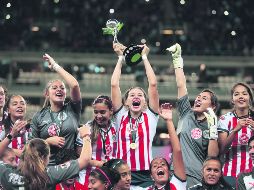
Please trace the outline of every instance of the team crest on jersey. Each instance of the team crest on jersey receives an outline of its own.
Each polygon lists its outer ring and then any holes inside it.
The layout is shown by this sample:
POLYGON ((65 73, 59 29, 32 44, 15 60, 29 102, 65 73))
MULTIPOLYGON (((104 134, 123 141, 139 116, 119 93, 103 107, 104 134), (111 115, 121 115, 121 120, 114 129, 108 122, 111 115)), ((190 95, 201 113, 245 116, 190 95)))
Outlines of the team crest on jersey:
POLYGON ((56 123, 53 123, 49 126, 48 131, 49 136, 58 136, 60 132, 60 128, 59 127, 56 123))
POLYGON ((113 134, 112 137, 113 142, 116 142, 117 140, 117 138, 115 134, 113 134))
POLYGON ((209 139, 209 130, 204 130, 203 132, 203 136, 205 139, 209 139))
POLYGON ((110 144, 106 144, 108 145, 105 145, 106 153, 106 155, 110 155, 110 154, 112 151, 112 146, 111 148, 110 144))
POLYGON ((201 138, 202 134, 202 130, 198 128, 195 128, 191 130, 191 136, 193 139, 197 139, 201 138))
POLYGON ((242 134, 239 138, 239 143, 243 145, 247 145, 248 143, 249 138, 247 134, 246 133, 242 133, 242 134))
POLYGON ((65 121, 67 118, 67 114, 64 112, 60 113, 59 113, 57 117, 58 120, 61 121, 65 121))

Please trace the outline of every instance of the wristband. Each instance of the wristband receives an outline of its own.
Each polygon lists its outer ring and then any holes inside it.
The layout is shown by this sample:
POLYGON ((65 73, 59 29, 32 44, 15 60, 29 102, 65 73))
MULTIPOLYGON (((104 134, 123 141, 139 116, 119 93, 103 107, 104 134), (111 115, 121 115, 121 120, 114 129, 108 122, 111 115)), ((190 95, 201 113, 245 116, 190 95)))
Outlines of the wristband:
POLYGON ((142 60, 147 60, 148 59, 146 54, 142 55, 142 60))
POLYGON ((10 134, 6 134, 8 135, 6 136, 10 142, 12 142, 13 136, 9 133, 10 134))
POLYGON ((56 63, 55 64, 54 63, 52 67, 54 71, 57 71, 62 67, 56 63))
POLYGON ((126 58, 122 55, 119 55, 118 57, 118 61, 123 62, 125 59, 126 58))

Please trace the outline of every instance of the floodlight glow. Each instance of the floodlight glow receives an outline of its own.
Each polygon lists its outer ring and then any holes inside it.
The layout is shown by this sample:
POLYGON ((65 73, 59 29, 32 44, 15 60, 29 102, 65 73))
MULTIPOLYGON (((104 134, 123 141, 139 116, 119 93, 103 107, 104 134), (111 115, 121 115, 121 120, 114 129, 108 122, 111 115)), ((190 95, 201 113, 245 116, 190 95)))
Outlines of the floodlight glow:
POLYGON ((11 18, 11 15, 9 14, 7 14, 5 18, 7 20, 11 18))
POLYGON ((229 12, 228 11, 224 11, 224 15, 227 16, 229 15, 229 12))
POLYGON ((212 10, 212 14, 216 15, 214 14, 216 14, 216 10, 212 10))
POLYGON ((111 14, 115 13, 114 12, 114 9, 110 9, 109 12, 111 14))
POLYGON ((233 29, 233 31, 231 31, 231 35, 234 36, 236 35, 236 33, 233 29))
POLYGON ((146 39, 141 39, 141 43, 145 44, 146 43, 146 39))

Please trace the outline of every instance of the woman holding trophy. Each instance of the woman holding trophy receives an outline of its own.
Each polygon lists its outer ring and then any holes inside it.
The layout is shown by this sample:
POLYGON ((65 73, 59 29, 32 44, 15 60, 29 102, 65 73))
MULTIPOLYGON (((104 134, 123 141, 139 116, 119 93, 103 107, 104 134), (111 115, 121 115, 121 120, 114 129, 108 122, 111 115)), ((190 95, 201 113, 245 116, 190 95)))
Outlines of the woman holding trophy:
POLYGON ((142 49, 141 54, 145 69, 149 85, 148 88, 148 97, 145 91, 139 87, 133 87, 127 90, 124 96, 124 101, 122 104, 122 99, 120 85, 119 83, 121 74, 121 70, 124 59, 123 53, 126 48, 125 46, 119 43, 113 43, 113 49, 119 57, 111 79, 111 96, 114 109, 114 117, 118 131, 118 141, 117 158, 121 158, 126 161, 131 168, 132 176, 132 180, 131 185, 146 188, 152 184, 149 169, 150 162, 152 159, 152 142, 156 132, 156 129, 159 117, 157 112, 159 108, 159 96, 157 88, 157 80, 154 72, 147 57, 150 49, 145 45, 139 45, 142 49))

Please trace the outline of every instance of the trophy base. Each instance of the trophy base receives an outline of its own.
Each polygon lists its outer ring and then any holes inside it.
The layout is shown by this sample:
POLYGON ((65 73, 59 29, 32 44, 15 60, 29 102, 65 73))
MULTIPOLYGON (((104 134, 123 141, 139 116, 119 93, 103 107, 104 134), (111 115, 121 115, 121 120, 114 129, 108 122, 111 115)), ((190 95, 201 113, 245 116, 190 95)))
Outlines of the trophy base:
POLYGON ((143 47, 140 47, 136 45, 132 45, 128 46, 124 51, 123 54, 125 57, 125 61, 128 66, 134 66, 138 64, 138 63, 142 61, 142 57, 141 53, 143 49, 143 47))

